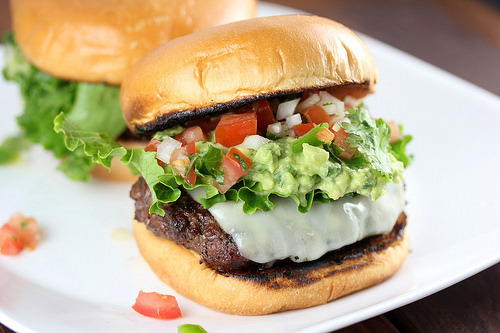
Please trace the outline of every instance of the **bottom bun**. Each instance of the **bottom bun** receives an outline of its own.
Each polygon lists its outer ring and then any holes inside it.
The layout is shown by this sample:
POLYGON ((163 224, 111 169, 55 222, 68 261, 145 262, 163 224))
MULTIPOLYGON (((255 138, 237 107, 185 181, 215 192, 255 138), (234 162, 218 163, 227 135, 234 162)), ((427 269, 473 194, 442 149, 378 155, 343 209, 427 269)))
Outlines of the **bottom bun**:
POLYGON ((136 182, 139 176, 132 174, 128 166, 125 165, 120 162, 120 157, 114 157, 111 164, 111 168, 109 169, 97 163, 92 170, 91 173, 94 178, 107 181, 120 182, 136 182))
MULTIPOLYGON (((107 181, 120 182, 136 182, 139 176, 134 174, 130 171, 129 167, 120 162, 120 157, 114 157, 111 164, 111 168, 109 169, 97 163, 92 170, 91 173, 94 178, 107 181)), ((146 147, 147 143, 142 141, 132 140, 121 140, 117 142, 127 148, 142 148, 146 147)))
POLYGON ((319 305, 379 283, 391 276, 398 270, 408 254, 408 244, 404 229, 407 217, 402 213, 395 227, 390 234, 371 237, 339 250, 333 251, 317 260, 303 263, 282 262, 272 267, 251 272, 221 273, 209 268, 200 261, 200 256, 195 252, 187 249, 171 241, 156 236, 146 228, 144 224, 134 221, 134 234, 141 253, 152 269, 160 279, 184 296, 215 310, 231 314, 244 315, 261 315, 319 305))

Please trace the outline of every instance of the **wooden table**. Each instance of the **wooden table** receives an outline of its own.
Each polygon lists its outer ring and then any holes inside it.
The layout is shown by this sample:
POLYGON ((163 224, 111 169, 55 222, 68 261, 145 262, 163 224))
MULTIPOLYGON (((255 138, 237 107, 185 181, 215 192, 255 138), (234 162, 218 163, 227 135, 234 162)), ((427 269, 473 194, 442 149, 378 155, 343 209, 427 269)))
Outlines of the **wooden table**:
MULTIPOLYGON (((480 1, 467 0, 276 0, 270 1, 301 9, 340 21, 350 27, 403 50, 495 93, 500 95, 500 11, 480 1)), ((401 308, 344 329, 340 332, 500 332, 500 263, 479 274, 436 294, 401 308)), ((0 0, 0 34, 10 27, 6 0, 0 0)), ((12 332, 0 324, 0 333, 12 332)))

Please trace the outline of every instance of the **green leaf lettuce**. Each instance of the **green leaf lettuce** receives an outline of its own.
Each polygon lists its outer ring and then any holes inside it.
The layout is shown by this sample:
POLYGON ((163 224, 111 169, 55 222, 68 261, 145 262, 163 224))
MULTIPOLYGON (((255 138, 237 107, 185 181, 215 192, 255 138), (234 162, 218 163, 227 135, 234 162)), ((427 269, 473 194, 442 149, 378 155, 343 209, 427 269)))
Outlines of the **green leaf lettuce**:
POLYGON ((119 87, 97 83, 87 83, 62 80, 51 76, 39 70, 26 60, 11 33, 5 37, 6 57, 6 65, 2 72, 6 79, 18 83, 24 102, 23 113, 17 118, 18 125, 22 130, 24 136, 32 142, 40 144, 47 150, 52 151, 54 155, 62 161, 59 169, 72 179, 77 180, 90 180, 89 173, 95 161, 79 149, 71 150, 66 147, 63 132, 54 131, 54 121, 57 115, 63 114, 70 120, 73 127, 90 132, 95 132, 114 139, 124 131, 126 126, 121 114, 119 102, 119 87))

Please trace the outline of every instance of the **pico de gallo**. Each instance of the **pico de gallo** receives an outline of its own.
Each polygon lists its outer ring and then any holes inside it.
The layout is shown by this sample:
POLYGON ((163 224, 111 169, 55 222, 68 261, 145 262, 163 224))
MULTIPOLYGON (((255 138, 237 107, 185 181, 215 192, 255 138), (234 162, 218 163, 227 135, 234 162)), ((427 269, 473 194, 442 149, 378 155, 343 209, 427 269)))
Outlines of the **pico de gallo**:
POLYGON ((268 211, 274 207, 273 197, 284 197, 294 199, 300 212, 307 212, 314 202, 326 202, 338 199, 346 195, 365 195, 376 199, 382 195, 386 184, 401 181, 403 170, 411 160, 404 150, 411 137, 402 134, 402 127, 394 123, 371 117, 362 101, 349 96, 341 100, 325 89, 276 99, 262 99, 217 117, 206 117, 156 133, 144 151, 152 155, 147 158, 138 152, 127 155, 125 159, 144 177, 152 190, 153 204, 149 212, 163 215, 163 203, 178 200, 182 190, 204 187, 206 195, 199 200, 206 208, 223 201, 244 201, 243 211, 249 215, 258 210, 268 211))
POLYGON ((182 313, 174 296, 160 294, 156 292, 148 292, 140 291, 132 308, 137 312, 145 316, 157 319, 167 320, 168 319, 176 319, 182 317, 182 313))
POLYGON ((41 237, 41 232, 35 219, 31 217, 27 217, 19 213, 15 213, 0 229, 0 254, 4 255, 13 256, 17 255, 25 249, 33 250, 37 247, 41 237))

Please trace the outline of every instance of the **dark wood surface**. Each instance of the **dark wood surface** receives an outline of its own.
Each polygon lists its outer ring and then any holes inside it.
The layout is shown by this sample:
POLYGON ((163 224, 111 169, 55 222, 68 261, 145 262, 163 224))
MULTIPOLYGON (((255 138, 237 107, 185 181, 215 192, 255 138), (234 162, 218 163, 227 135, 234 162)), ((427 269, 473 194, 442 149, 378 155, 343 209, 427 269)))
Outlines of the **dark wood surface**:
POLYGON ((500 94, 500 11, 480 1, 472 0, 309 0, 269 0, 272 2, 297 8, 319 15, 334 19, 354 29, 398 48, 495 93, 500 94))
MULTIPOLYGON (((270 0, 273 2, 301 9, 337 20, 352 28, 392 45, 478 85, 496 94, 500 94, 500 14, 498 9, 481 1, 469 0, 270 0)), ((344 333, 393 332, 500 332, 500 263, 464 281, 426 298, 382 315, 340 330, 344 333)), ((0 34, 10 27, 6 0, 0 0, 0 34)), ((12 332, 0 324, 0 333, 12 332)))

